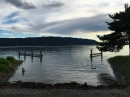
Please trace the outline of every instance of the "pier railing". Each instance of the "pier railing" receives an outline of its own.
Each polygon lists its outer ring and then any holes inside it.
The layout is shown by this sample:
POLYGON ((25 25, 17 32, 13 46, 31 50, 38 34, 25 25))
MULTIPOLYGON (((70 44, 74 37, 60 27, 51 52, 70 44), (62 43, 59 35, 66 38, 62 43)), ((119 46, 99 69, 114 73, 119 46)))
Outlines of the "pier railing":
POLYGON ((93 57, 96 57, 101 56, 101 62, 103 58, 103 52, 102 51, 99 53, 95 53, 93 54, 92 48, 91 50, 91 55, 90 53, 91 63, 93 61, 93 57))
POLYGON ((31 53, 27 53, 25 49, 24 52, 19 51, 18 53, 19 59, 21 55, 22 56, 25 56, 23 57, 30 56, 31 56, 32 60, 34 56, 35 57, 39 57, 41 60, 43 56, 42 51, 41 49, 39 54, 34 54, 32 50, 31 53))

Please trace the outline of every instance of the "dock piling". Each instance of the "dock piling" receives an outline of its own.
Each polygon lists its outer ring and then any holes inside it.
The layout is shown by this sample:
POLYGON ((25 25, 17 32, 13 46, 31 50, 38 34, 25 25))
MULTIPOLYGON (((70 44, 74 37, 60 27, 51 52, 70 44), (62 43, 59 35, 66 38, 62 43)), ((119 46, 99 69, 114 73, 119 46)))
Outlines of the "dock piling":
POLYGON ((24 56, 26 56, 26 48, 24 51, 24 56))
POLYGON ((103 58, 103 53, 101 49, 101 62, 103 58))
POLYGON ((31 59, 33 59, 33 57, 39 57, 42 62, 42 58, 43 54, 42 56, 42 50, 40 50, 40 54, 34 54, 32 50, 31 53, 26 53, 26 50, 23 51, 25 52, 20 52, 19 50, 18 54, 20 59, 21 54, 23 57, 24 55, 24 59, 26 59, 26 56, 31 56, 31 59))
POLYGON ((92 56, 92 48, 91 51, 91 55, 90 53, 91 63, 93 61, 92 56))
POLYGON ((101 62, 103 58, 103 52, 102 51, 99 53, 95 53, 94 55, 91 48, 90 59, 91 57, 91 63, 93 61, 93 57, 96 57, 101 56, 101 62))
POLYGON ((20 49, 18 53, 19 59, 20 57, 20 49))
POLYGON ((33 51, 31 51, 31 57, 33 60, 33 51))

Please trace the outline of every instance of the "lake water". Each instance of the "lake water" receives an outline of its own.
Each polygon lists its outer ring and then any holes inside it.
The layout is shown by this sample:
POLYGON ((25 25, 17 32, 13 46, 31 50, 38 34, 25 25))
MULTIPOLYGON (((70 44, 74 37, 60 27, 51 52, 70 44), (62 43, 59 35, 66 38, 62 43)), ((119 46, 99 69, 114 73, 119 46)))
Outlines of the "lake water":
POLYGON ((11 82, 17 81, 30 82, 40 82, 53 84, 58 83, 62 83, 74 81, 82 84, 83 83, 87 82, 87 84, 96 86, 101 84, 99 78, 98 78, 100 74, 108 74, 113 77, 114 77, 113 72, 110 67, 110 66, 107 61, 108 58, 118 55, 128 55, 129 51, 128 46, 125 46, 123 50, 121 52, 117 53, 104 52, 103 55, 103 60, 101 63, 101 57, 94 57, 93 62, 91 65, 90 55, 90 51, 92 48, 94 53, 100 52, 96 49, 96 46, 56 46, 52 47, 46 46, 42 46, 44 47, 1 47, 0 50, 0 57, 14 56, 16 59, 20 59, 18 57, 18 50, 24 52, 25 48, 29 54, 32 50, 33 50, 35 54, 39 54, 39 50, 42 49, 43 57, 41 62, 40 59, 40 58, 35 57, 34 56, 33 61, 30 56, 27 56, 25 60, 23 56, 20 57, 21 60, 24 60, 24 62, 20 65, 12 76, 8 81, 11 82), (22 72, 22 68, 25 68, 25 75, 23 76, 21 70, 22 72), (91 69, 91 67, 97 68, 95 69, 91 69))

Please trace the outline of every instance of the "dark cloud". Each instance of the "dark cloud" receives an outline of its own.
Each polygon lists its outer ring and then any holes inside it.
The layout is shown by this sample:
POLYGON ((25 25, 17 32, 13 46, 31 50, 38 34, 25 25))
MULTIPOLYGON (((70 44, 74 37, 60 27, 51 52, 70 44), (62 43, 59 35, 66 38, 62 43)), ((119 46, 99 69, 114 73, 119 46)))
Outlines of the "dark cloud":
POLYGON ((31 25, 32 27, 32 29, 36 30, 40 30, 44 32, 46 32, 58 34, 71 34, 77 32, 83 32, 85 33, 92 32, 107 31, 108 29, 108 25, 104 22, 107 21, 109 22, 110 20, 108 16, 109 15, 97 15, 97 16, 82 18, 74 19, 59 21, 49 23, 37 25, 31 25))
POLYGON ((55 2, 57 1, 53 2, 49 2, 48 4, 44 4, 43 7, 46 8, 50 9, 62 7, 64 6, 64 3, 60 2, 55 2))
POLYGON ((5 0, 5 2, 9 3, 18 8, 27 9, 35 9, 36 7, 32 4, 31 3, 23 2, 20 0, 5 0))

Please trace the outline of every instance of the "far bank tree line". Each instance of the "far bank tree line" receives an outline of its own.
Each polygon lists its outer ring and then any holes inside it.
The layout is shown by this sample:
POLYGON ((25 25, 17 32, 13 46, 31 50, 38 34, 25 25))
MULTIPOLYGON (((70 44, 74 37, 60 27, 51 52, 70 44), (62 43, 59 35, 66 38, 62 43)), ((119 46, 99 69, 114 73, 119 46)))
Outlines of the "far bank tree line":
POLYGON ((28 38, 0 38, 0 46, 57 46, 72 45, 95 45, 98 43, 94 40, 86 39, 75 38, 65 37, 30 37, 28 38))

